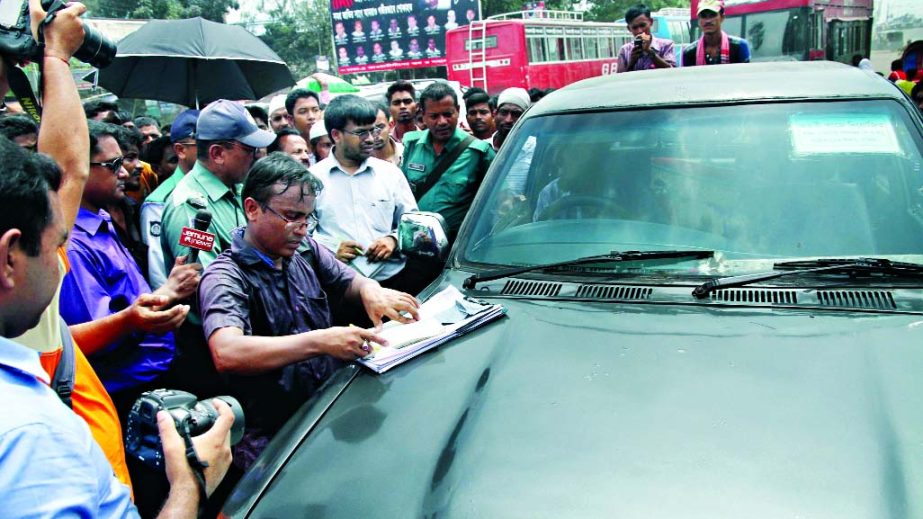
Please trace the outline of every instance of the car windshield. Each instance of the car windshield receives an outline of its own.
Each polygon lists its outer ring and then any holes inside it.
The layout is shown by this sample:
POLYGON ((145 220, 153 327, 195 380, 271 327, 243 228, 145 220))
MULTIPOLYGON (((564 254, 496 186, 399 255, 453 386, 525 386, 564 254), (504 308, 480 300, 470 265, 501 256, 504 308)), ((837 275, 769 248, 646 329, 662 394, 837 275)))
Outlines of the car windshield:
POLYGON ((483 188, 488 191, 475 208, 461 250, 460 262, 504 266, 535 265, 621 250, 715 250, 715 259, 670 263, 649 268, 692 275, 733 274, 765 270, 775 261, 799 258, 870 256, 923 262, 923 166, 920 135, 903 106, 894 100, 758 104, 581 113, 535 117, 524 121, 499 157, 499 170, 483 188))

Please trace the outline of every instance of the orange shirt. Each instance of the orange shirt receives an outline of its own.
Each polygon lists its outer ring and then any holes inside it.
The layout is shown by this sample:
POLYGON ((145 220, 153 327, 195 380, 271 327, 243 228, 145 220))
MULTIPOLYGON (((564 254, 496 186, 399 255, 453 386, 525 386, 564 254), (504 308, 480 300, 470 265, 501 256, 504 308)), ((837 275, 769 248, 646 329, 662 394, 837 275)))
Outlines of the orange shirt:
MULTIPOLYGON (((72 396, 73 411, 86 422, 95 440, 100 446, 110 463, 117 478, 132 490, 131 483, 125 457, 124 445, 121 426, 114 404, 92 367, 75 342, 75 378, 72 396)), ((41 365, 52 378, 62 354, 60 319, 59 292, 44 312, 38 325, 16 340, 39 352, 41 365)), ((58 249, 60 273, 62 277, 69 269, 66 256, 66 248, 58 249)))
MULTIPOLYGON (((110 463, 117 478, 132 491, 132 487, 125 458, 124 444, 120 422, 113 403, 110 397, 80 348, 75 346, 75 378, 72 399, 73 411, 86 422, 94 438, 100 446, 110 463)), ((40 354, 40 360, 43 368, 52 378, 61 356, 62 348, 55 351, 40 354)))

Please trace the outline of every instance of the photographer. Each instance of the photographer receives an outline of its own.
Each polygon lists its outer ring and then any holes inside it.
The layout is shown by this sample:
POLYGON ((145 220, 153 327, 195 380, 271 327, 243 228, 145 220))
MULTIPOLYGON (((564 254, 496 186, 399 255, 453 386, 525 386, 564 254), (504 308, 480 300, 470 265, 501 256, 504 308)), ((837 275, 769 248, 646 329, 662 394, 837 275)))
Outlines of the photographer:
MULTIPOLYGON (((83 422, 47 387, 49 376, 43 370, 35 351, 8 339, 24 340, 24 332, 57 326, 56 308, 49 307, 60 284, 58 254, 74 221, 88 173, 89 142, 85 122, 68 61, 83 41, 83 27, 78 17, 85 9, 82 4, 74 4, 57 11, 54 21, 44 28, 45 46, 43 55, 45 116, 38 140, 40 154, 30 155, 6 139, 0 137, 0 203, 5 209, 0 215, 0 259, 7 267, 0 275, 0 391, 9 402, 0 418, 0 499, 4 504, 4 516, 48 516, 64 514, 88 517, 131 517, 137 513, 130 501, 128 488, 113 475, 113 468, 83 422)), ((171 491, 161 515, 175 517, 195 517, 201 493, 193 470, 184 459, 187 450, 168 415, 158 415, 171 491)), ((225 404, 215 404, 220 416, 212 430, 193 439, 196 454, 210 466, 204 471, 207 492, 213 491, 231 463, 228 432, 234 417, 225 404)), ((39 0, 29 0, 33 34, 46 15, 39 0)), ((78 370, 74 396, 74 411, 78 410, 78 390, 81 374, 78 370)), ((0 93, 7 92, 6 74, 0 69, 0 93)), ((119 435, 116 420, 110 435, 119 435)))
POLYGON ((673 40, 658 38, 651 35, 653 20, 650 10, 646 5, 638 4, 628 9, 625 16, 627 26, 634 37, 634 41, 629 42, 622 46, 618 54, 618 73, 659 68, 670 68, 675 67, 676 61, 673 40))

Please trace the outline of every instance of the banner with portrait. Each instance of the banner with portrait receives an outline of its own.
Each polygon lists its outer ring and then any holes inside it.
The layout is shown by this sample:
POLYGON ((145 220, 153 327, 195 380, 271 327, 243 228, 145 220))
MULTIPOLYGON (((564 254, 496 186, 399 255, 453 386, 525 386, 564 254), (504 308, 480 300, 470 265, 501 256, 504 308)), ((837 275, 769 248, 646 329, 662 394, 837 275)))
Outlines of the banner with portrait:
POLYGON ((412 68, 446 66, 445 32, 479 19, 479 0, 331 0, 331 10, 335 56, 339 73, 344 74, 412 68))

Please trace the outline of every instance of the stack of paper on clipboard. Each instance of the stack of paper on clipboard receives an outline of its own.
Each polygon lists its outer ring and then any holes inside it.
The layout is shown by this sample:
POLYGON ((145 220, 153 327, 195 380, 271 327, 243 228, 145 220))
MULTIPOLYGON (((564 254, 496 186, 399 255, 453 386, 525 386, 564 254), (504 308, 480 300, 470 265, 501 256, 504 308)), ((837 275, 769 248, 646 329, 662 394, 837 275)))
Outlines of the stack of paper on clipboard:
POLYGON ((420 320, 413 323, 403 324, 393 321, 385 324, 379 334, 389 342, 388 346, 373 345, 372 353, 356 362, 380 374, 416 356, 476 329, 503 316, 506 310, 501 306, 467 298, 454 287, 450 286, 429 299, 420 309, 420 320))

